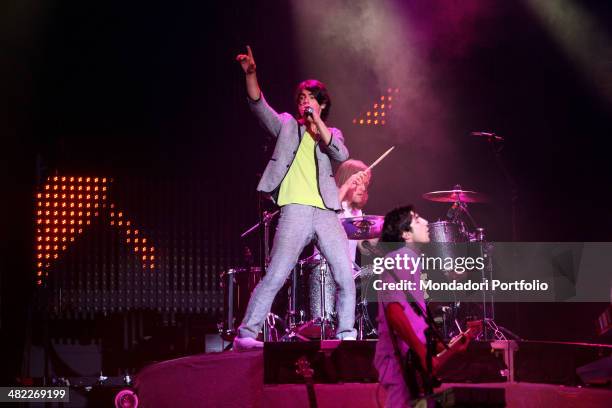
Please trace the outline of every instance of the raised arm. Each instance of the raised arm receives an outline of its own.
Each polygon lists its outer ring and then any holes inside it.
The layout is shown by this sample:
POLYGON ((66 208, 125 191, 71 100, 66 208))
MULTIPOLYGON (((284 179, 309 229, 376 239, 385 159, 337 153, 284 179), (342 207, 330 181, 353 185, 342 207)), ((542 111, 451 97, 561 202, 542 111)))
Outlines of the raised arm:
POLYGON ((256 66, 251 48, 247 44, 247 54, 240 54, 235 58, 240 64, 245 74, 246 88, 250 107, 261 123, 271 134, 277 137, 281 130, 283 118, 273 109, 268 105, 264 98, 260 89, 256 75, 256 66))
POLYGON ((339 189, 339 200, 340 202, 344 201, 348 192, 357 188, 361 184, 368 184, 371 177, 370 170, 365 171, 360 171, 350 176, 345 182, 339 189))
POLYGON ((261 91, 257 80, 256 71, 256 66, 251 48, 247 44, 247 54, 240 54, 235 58, 240 64, 245 74, 247 94, 252 101, 258 101, 261 96, 261 91))

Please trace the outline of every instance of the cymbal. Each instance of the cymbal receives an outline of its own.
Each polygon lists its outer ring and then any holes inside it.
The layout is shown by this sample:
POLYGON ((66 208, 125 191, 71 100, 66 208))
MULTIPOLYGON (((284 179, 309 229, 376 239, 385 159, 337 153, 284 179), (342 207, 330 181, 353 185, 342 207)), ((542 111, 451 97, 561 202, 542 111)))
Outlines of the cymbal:
POLYGON ((340 219, 350 241, 351 240, 360 240, 376 238, 381 236, 384 220, 384 216, 372 215, 367 215, 365 216, 349 217, 340 219))
POLYGON ((436 191, 425 193, 422 197, 430 201, 439 202, 446 202, 453 203, 457 202, 470 203, 484 203, 489 201, 488 197, 484 194, 479 192, 456 189, 454 190, 440 191, 436 191))

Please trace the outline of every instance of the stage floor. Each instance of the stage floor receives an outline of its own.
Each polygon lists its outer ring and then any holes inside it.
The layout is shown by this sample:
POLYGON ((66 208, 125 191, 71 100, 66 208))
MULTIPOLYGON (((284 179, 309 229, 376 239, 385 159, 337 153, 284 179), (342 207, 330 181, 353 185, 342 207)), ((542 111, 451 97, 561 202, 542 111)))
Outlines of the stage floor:
MULTIPOLYGON (((293 407, 308 407, 307 391, 305 385, 299 384, 264 385, 264 364, 262 351, 236 352, 228 352, 197 355, 158 363, 145 368, 136 376, 136 387, 142 406, 149 407, 276 407, 282 408, 293 407)), ((612 390, 544 384, 513 382, 515 383, 445 384, 441 388, 474 386, 485 387, 505 387, 507 406, 524 408, 533 407, 609 407, 612 400, 612 390)), ((318 407, 348 408, 364 407, 383 407, 386 396, 384 389, 376 383, 345 383, 341 384, 314 384, 318 407)))

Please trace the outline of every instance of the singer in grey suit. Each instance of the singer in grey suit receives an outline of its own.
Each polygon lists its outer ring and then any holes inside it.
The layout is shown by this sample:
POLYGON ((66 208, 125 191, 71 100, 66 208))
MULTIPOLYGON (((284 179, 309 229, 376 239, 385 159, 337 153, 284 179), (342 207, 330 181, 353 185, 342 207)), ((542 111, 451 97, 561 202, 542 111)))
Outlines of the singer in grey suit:
POLYGON ((248 53, 237 57, 245 73, 249 106, 264 128, 276 138, 276 145, 256 190, 269 194, 282 209, 271 253, 271 259, 265 276, 253 291, 243 321, 238 330, 238 335, 234 342, 235 350, 261 347, 261 343, 255 341, 277 293, 283 285, 304 247, 314 240, 331 267, 338 289, 338 323, 336 337, 340 339, 354 339, 355 286, 352 277, 352 269, 348 251, 348 240, 336 214, 341 208, 332 168, 332 159, 340 163, 350 157, 340 130, 326 126, 325 121, 332 103, 325 85, 315 80, 308 80, 301 83, 296 91, 297 118, 287 113, 279 114, 269 106, 259 88, 255 73, 255 64, 251 49, 247 47, 248 53))

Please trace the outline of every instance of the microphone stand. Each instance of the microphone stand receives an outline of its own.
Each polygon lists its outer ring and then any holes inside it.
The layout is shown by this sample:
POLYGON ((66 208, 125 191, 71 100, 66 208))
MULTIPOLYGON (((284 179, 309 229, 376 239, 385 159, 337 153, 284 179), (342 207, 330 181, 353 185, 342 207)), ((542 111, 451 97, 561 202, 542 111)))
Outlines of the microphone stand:
POLYGON ((487 137, 487 139, 490 149, 494 156, 495 161, 497 165, 511 189, 511 217, 512 239, 513 243, 518 241, 518 227, 517 223, 518 219, 518 204, 519 194, 518 187, 513 176, 510 173, 507 167, 501 157, 501 152, 503 147, 497 146, 495 143, 497 140, 494 135, 487 137))

